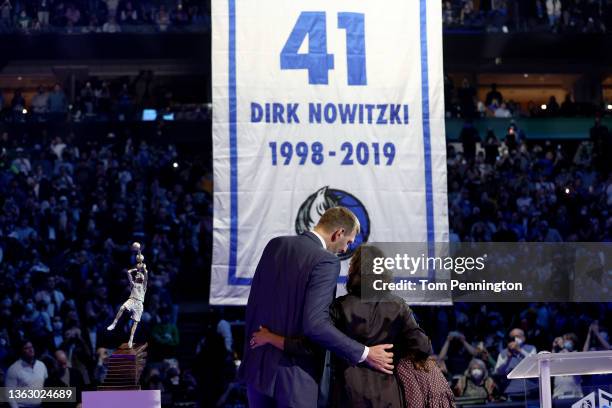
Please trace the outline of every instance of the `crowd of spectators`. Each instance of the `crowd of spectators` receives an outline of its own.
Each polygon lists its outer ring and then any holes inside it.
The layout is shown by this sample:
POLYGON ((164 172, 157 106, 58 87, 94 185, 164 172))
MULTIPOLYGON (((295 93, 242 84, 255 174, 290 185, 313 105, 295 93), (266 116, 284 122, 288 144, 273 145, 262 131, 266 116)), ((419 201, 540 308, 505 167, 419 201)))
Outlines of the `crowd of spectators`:
POLYGON ((132 241, 142 242, 149 275, 144 312, 136 334, 136 343, 149 342, 148 365, 143 376, 143 387, 163 390, 164 401, 193 401, 198 380, 193 371, 183 370, 178 362, 181 339, 177 327, 179 275, 181 271, 203 271, 209 263, 212 206, 209 161, 181 153, 176 146, 167 142, 153 142, 143 135, 136 136, 120 133, 101 140, 79 134, 47 135, 46 130, 39 135, 2 131, 0 135, 0 292, 0 375, 7 384, 55 385, 66 384, 84 389, 93 388, 103 381, 106 371, 103 363, 109 352, 129 338, 129 319, 125 316, 113 332, 105 330, 121 304, 128 298, 130 290, 126 270, 135 264, 134 253, 129 249, 132 241))
POLYGON ((491 84, 484 100, 480 99, 476 88, 467 78, 463 78, 460 85, 456 86, 451 77, 445 75, 444 80, 445 110, 446 116, 450 118, 476 119, 481 118, 502 118, 525 117, 544 118, 585 116, 590 117, 602 112, 609 112, 612 105, 599 106, 591 103, 577 103, 571 93, 567 93, 562 101, 558 101, 555 96, 550 96, 545 103, 537 103, 531 100, 524 105, 504 96, 495 83, 491 84))
MULTIPOLYGON (((565 353, 611 349, 607 329, 599 322, 612 321, 612 308, 610 303, 552 303, 510 304, 457 303, 452 307, 414 307, 416 316, 430 336, 434 345, 435 358, 457 396, 471 400, 470 404, 478 403, 472 399, 480 399, 482 403, 508 400, 521 401, 528 399, 538 401, 538 381, 508 380, 506 375, 526 357, 542 351, 565 353)), ((595 386, 606 387, 612 377, 608 376, 563 376, 553 378, 552 396, 555 401, 578 399, 592 391, 595 386)))
POLYGON ((442 0, 444 27, 446 31, 462 31, 513 32, 547 31, 556 32, 600 33, 606 32, 612 28, 612 3, 606 0, 442 0))
POLYGON ((452 145, 448 149, 448 187, 449 219, 452 238, 458 241, 546 241, 607 242, 612 241, 612 214, 609 209, 612 204, 612 180, 610 159, 612 152, 612 142, 607 128, 597 118, 590 132, 590 140, 581 142, 576 149, 571 149, 565 144, 554 144, 549 141, 527 144, 523 131, 514 123, 510 125, 503 141, 499 140, 492 130, 483 136, 468 122, 460 132, 461 150, 452 145))
POLYGON ((121 0, 0 0, 0 32, 19 32, 27 34, 46 32, 85 33, 153 32, 160 32, 188 30, 208 30, 210 26, 209 6, 207 2, 196 0, 167 0, 155 1, 121 0))
MULTIPOLYGON (((209 3, 198 0, 177 0, 149 1, 127 0, 0 0, 0 32, 19 32, 27 34, 51 31, 73 33, 160 32, 187 30, 208 30, 210 26, 209 3)), ((605 32, 612 27, 612 4, 606 0, 442 0, 443 25, 446 31, 467 31, 507 32, 536 31, 569 32, 605 32)))
POLYGON ((34 94, 27 101, 20 87, 4 94, 0 88, 0 120, 6 123, 23 123, 28 122, 43 123, 48 122, 55 123, 64 122, 137 121, 144 119, 143 109, 153 110, 156 117, 165 117, 170 120, 205 121, 210 119, 210 104, 187 101, 162 85, 156 85, 152 71, 143 71, 133 78, 116 78, 112 80, 103 80, 92 78, 82 81, 77 81, 73 91, 67 91, 58 82, 51 87, 39 86, 34 94))
MULTIPOLYGON (((89 33, 158 32, 189 30, 208 30, 210 26, 209 3, 198 0, 164 0, 150 1, 128 0, 0 0, 0 32, 19 32, 27 34, 45 32, 89 33)), ((612 4, 606 0, 442 0, 443 25, 446 31, 474 31, 501 32, 541 31, 564 32, 605 32, 612 27, 612 4)))

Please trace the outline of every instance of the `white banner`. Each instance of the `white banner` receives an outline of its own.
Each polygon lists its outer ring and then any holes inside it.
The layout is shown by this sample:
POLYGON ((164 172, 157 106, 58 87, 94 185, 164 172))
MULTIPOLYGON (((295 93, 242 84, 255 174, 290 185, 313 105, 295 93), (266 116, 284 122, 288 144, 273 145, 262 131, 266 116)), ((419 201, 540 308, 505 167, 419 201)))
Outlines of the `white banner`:
POLYGON ((210 304, 245 305, 247 300, 250 282, 264 246, 272 237, 299 233, 311 229, 326 208, 341 205, 351 208, 360 219, 362 228, 358 241, 443 242, 448 240, 442 49, 441 2, 421 0, 388 0, 383 3, 371 0, 212 0, 213 128, 214 167, 214 242, 210 304))

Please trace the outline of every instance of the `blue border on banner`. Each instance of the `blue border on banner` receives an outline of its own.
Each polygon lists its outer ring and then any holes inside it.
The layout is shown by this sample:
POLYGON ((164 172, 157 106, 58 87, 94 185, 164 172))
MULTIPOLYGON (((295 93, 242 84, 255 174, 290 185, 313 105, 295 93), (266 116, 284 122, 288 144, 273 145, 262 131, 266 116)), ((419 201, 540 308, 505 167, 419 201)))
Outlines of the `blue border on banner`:
POLYGON ((251 279, 236 277, 238 236, 238 168, 237 145, 237 99, 236 76, 236 25, 235 0, 229 0, 229 77, 228 81, 229 91, 229 125, 230 159, 230 237, 228 283, 230 285, 251 285, 251 279))
MULTIPOLYGON (((248 286, 252 283, 252 278, 243 278, 236 276, 238 236, 238 168, 237 145, 237 98, 236 75, 236 0, 228 0, 229 16, 229 73, 228 89, 229 93, 229 132, 230 154, 230 229, 228 271, 228 286, 248 286)), ((435 256, 435 235, 432 176, 430 129, 429 92, 427 34, 427 11, 426 0, 420 0, 420 38, 422 101, 423 142, 424 146, 426 217, 428 250, 429 256, 435 256)), ((429 280, 435 279, 435 270, 429 270, 429 280)), ((339 277, 338 283, 346 283, 346 277, 339 277)))
MULTIPOLYGON (((420 0, 420 48, 421 56, 422 114, 425 178, 426 219, 427 227, 428 256, 432 257, 435 256, 435 233, 433 201, 432 171, 431 158, 430 118, 429 95, 428 58, 427 14, 426 0, 420 0)), ((428 272, 428 276, 429 280, 435 280, 435 269, 431 268, 428 272)))

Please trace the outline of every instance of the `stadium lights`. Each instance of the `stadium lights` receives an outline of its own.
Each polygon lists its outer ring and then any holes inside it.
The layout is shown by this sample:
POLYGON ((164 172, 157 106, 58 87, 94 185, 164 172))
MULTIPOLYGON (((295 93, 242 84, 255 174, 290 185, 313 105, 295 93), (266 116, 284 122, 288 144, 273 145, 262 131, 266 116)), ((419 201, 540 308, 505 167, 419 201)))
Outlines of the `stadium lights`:
POLYGON ((546 104, 542 104, 541 107, 542 110, 546 110, 547 109, 547 105, 546 104))

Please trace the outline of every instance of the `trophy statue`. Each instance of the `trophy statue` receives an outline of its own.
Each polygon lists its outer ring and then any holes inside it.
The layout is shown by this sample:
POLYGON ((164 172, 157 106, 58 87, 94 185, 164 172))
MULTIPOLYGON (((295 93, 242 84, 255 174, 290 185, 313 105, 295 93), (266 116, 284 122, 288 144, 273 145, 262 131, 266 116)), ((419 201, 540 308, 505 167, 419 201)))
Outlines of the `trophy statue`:
POLYGON ((131 288, 131 292, 129 297, 120 308, 113 322, 106 329, 112 331, 125 311, 129 311, 132 324, 129 341, 123 344, 109 357, 105 361, 108 371, 103 383, 98 389, 103 390, 140 390, 139 381, 140 375, 146 363, 146 354, 147 343, 135 346, 133 342, 135 332, 143 312, 144 299, 147 287, 148 273, 141 250, 141 244, 135 241, 130 248, 137 253, 136 258, 137 263, 135 267, 127 271, 128 278, 131 288))
POLYGON ((131 291, 130 296, 123 304, 119 310, 113 322, 106 329, 112 332, 125 310, 130 311, 133 322, 129 340, 127 344, 128 348, 132 348, 135 331, 142 316, 143 310, 144 299, 147 287, 148 273, 141 250, 141 244, 135 241, 132 245, 132 250, 137 251, 136 260, 137 262, 136 267, 127 271, 128 279, 131 286, 131 291))

